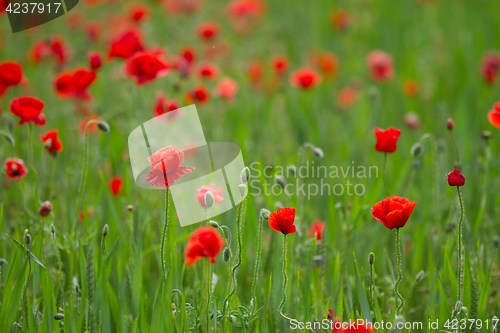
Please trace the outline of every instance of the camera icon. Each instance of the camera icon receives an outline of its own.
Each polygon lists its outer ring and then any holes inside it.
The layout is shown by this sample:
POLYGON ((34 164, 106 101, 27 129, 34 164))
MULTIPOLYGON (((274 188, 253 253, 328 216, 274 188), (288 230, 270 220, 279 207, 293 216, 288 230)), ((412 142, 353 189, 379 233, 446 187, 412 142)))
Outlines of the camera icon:
POLYGON ((204 200, 205 192, 210 191, 214 195, 215 203, 211 209, 211 216, 216 216, 225 212, 238 205, 245 198, 239 192, 240 174, 245 166, 240 147, 236 144, 228 142, 206 142, 205 137, 195 105, 190 105, 158 116, 142 124, 131 132, 128 139, 129 153, 134 179, 137 185, 142 188, 154 190, 169 188, 172 198, 181 226, 187 226, 207 219, 207 210, 204 200))

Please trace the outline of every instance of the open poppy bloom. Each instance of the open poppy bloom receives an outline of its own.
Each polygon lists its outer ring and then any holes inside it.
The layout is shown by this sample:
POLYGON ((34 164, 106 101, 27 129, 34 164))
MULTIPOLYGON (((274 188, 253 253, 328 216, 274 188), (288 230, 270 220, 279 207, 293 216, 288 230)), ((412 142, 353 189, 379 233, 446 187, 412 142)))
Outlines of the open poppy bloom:
POLYGON ((393 153, 397 148, 397 141, 402 131, 393 127, 391 127, 385 130, 378 128, 374 128, 374 132, 376 136, 376 142, 375 149, 380 152, 393 153))
POLYGON ((453 171, 448 174, 447 173, 448 180, 448 184, 451 186, 463 186, 465 183, 465 178, 462 174, 461 171, 455 168, 453 171))
POLYGON ((488 119, 491 124, 495 127, 500 129, 500 102, 498 102, 494 104, 493 109, 489 111, 488 115, 488 119))
POLYGON ((380 222, 385 226, 390 229, 403 227, 406 223, 417 201, 410 201, 406 198, 397 196, 393 196, 385 199, 373 205, 371 209, 372 215, 374 219, 380 222))
POLYGON ((23 160, 16 158, 7 158, 4 164, 4 167, 8 178, 12 180, 17 181, 23 178, 28 174, 28 170, 23 160))
POLYGON ((144 50, 142 39, 142 35, 139 29, 131 29, 115 36, 112 41, 110 45, 109 53, 108 54, 109 58, 122 58, 127 59, 135 53, 144 50))
POLYGON ((389 80, 393 77, 394 72, 393 63, 393 58, 386 53, 378 50, 371 52, 367 57, 367 61, 372 79, 377 82, 381 82, 389 80))
POLYGON ((187 103, 191 103, 198 102, 202 103, 207 102, 210 98, 209 92, 207 88, 205 86, 201 85, 197 85, 195 88, 190 91, 186 92, 185 98, 187 103))
POLYGON ((172 146, 168 146, 161 149, 151 155, 148 159, 150 163, 150 171, 146 176, 146 181, 150 184, 162 188, 168 188, 174 184, 179 179, 186 174, 194 171, 195 167, 181 167, 184 160, 184 155, 183 151, 172 146))
POLYGON ((287 57, 282 55, 278 55, 271 58, 271 65, 273 69, 277 76, 282 76, 287 72, 290 63, 287 57))
POLYGON ((58 137, 58 130, 49 130, 44 134, 40 135, 40 137, 47 151, 51 154, 55 156, 56 155, 63 150, 63 146, 61 142, 58 137))
POLYGON ((34 97, 28 96, 21 96, 23 97, 18 97, 12 100, 10 104, 10 110, 12 114, 20 118, 19 126, 26 123, 34 123, 40 126, 44 126, 46 122, 45 119, 45 115, 41 113, 44 107, 44 103, 39 99, 34 97))
POLYGON ((26 82, 26 79, 23 78, 22 69, 18 63, 14 61, 4 61, 0 63, 0 96, 3 96, 8 88, 18 85, 20 83, 26 82))
POLYGON ((322 80, 322 76, 310 68, 305 67, 291 73, 290 78, 290 84, 295 87, 298 87, 305 90, 312 88, 318 85, 322 80))
POLYGON ((222 98, 228 100, 233 99, 236 94, 238 91, 238 85, 236 81, 230 78, 226 77, 223 77, 218 83, 214 89, 214 95, 222 98))
POLYGON ((110 179, 109 184, 111 191, 114 197, 117 197, 119 194, 123 186, 123 178, 119 176, 115 176, 110 179))
POLYGON ((324 222, 319 220, 315 220, 312 225, 310 229, 310 235, 313 239, 314 238, 316 234, 316 237, 317 241, 321 241, 322 237, 322 233, 325 226, 325 224, 324 222))
POLYGON ((275 231, 282 232, 284 235, 294 233, 296 232, 296 228, 294 224, 294 221, 296 209, 294 208, 279 208, 275 214, 275 212, 271 212, 268 220, 270 228, 275 231))
POLYGON ((93 84, 97 77, 95 72, 82 67, 78 67, 73 71, 66 71, 62 72, 56 76, 54 83, 54 87, 59 97, 64 98, 73 98, 79 100, 91 100, 92 96, 87 89, 93 84))
POLYGON ((198 26, 197 31, 199 37, 203 39, 208 41, 213 39, 218 35, 219 31, 219 27, 217 23, 209 21, 202 23, 198 26))
POLYGON ((185 250, 184 257, 188 266, 192 266, 195 262, 204 257, 208 259, 213 264, 215 263, 215 259, 221 250, 224 244, 224 240, 214 228, 206 227, 202 227, 193 232, 193 233, 189 238, 187 242, 187 246, 185 250))
POLYGON ((203 186, 200 188, 198 190, 195 197, 198 202, 203 208, 207 208, 205 201, 205 195, 209 190, 212 194, 214 198, 214 204, 223 200, 224 200, 223 196, 222 195, 223 193, 221 189, 216 188, 212 185, 208 185, 210 186, 203 186))
POLYGON ((142 85, 148 83, 159 77, 165 76, 169 73, 170 69, 163 57, 163 52, 159 51, 145 51, 143 52, 139 52, 127 59, 125 66, 125 71, 127 75, 136 78, 136 85, 142 85))

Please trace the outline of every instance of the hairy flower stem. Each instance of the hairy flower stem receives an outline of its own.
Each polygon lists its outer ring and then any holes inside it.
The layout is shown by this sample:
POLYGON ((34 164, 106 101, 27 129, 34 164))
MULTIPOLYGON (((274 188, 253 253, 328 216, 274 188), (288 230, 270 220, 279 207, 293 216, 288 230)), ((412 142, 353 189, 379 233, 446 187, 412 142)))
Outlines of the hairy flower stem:
POLYGON ((463 238, 462 229, 464 212, 463 203, 459 186, 457 186, 457 191, 460 204, 461 213, 458 228, 458 268, 457 272, 458 292, 458 301, 462 302, 463 294, 463 281, 464 277, 463 264, 463 238))
POLYGON ((27 333, 29 330, 29 312, 27 295, 27 291, 30 279, 31 273, 31 254, 29 249, 27 249, 26 252, 27 257, 28 261, 28 275, 26 279, 25 284, 23 288, 22 303, 22 314, 24 319, 26 330, 27 333))
POLYGON ((257 287, 258 276, 260 265, 261 260, 262 244, 262 237, 263 221, 264 219, 262 214, 260 214, 258 230, 257 243, 256 253, 256 257, 253 276, 253 281, 251 289, 251 301, 253 309, 251 310, 254 311, 257 309, 257 291, 256 293, 257 287))
POLYGON ((278 308, 280 315, 285 319, 289 321, 294 320, 284 314, 283 313, 283 308, 286 302, 287 298, 287 282, 288 278, 287 273, 287 239, 286 234, 284 234, 283 243, 283 259, 282 257, 283 262, 282 275, 283 273, 282 280, 282 299, 280 304, 278 308))
POLYGON ((384 161, 382 174, 382 178, 384 186, 386 190, 388 196, 390 196, 390 191, 389 187, 387 183, 386 177, 387 163, 387 152, 384 152, 384 161))
MULTIPOLYGON (((28 142, 29 140, 28 153, 28 164, 31 170, 35 177, 35 180, 34 195, 37 201, 38 201, 38 197, 37 193, 38 185, 39 180, 37 172, 34 166, 33 159, 34 161, 33 154, 33 132, 34 132, 32 123, 30 123, 29 126, 29 137, 28 142)), ((34 203, 38 205, 39 202, 34 203)))
POLYGON ((38 217, 28 208, 27 204, 26 197, 22 188, 19 182, 17 182, 18 187, 21 194, 23 205, 23 207, 26 213, 33 219, 38 219, 38 217))
POLYGON ((369 301, 373 312, 375 313, 374 291, 374 265, 371 261, 370 264, 370 272, 369 296, 369 301))
POLYGON ((94 120, 90 120, 87 124, 85 128, 84 143, 84 160, 82 172, 81 181, 78 193, 76 205, 75 207, 74 224, 75 226, 78 217, 78 213, 80 206, 82 198, 86 177, 87 163, 88 139, 87 141, 88 135, 88 131, 89 125, 93 124, 98 122, 94 120))
MULTIPOLYGON (((402 265, 401 242, 400 233, 400 228, 396 228, 396 236, 397 258, 397 262, 398 278, 395 284, 395 291, 397 295, 400 300, 400 304, 397 307, 396 315, 398 315, 404 307, 404 298, 400 292, 399 291, 399 285, 401 282, 403 278, 402 265)), ((397 305, 397 300, 396 303, 397 305)))
POLYGON ((169 188, 166 188, 165 193, 165 209, 164 224, 162 234, 162 238, 160 252, 161 270, 164 278, 166 278, 167 273, 166 270, 165 246, 167 235, 168 230, 169 214, 169 188))

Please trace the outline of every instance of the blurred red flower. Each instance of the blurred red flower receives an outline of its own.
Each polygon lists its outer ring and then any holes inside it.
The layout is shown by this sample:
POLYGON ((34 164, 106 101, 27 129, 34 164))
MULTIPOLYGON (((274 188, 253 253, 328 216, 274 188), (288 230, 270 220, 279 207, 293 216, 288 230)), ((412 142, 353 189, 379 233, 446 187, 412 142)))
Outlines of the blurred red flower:
POLYGON ((150 14, 150 10, 148 6, 141 3, 135 3, 131 5, 129 12, 129 16, 132 21, 138 23, 144 22, 145 21, 149 18, 150 14))
POLYGON ((238 91, 238 83, 234 80, 228 77, 223 77, 218 83, 214 89, 214 95, 222 98, 228 100, 233 99, 236 94, 238 91))
POLYGON ((329 52, 321 52, 313 57, 313 62, 320 70, 325 77, 330 78, 334 78, 336 75, 338 69, 339 63, 338 57, 334 54, 329 52))
POLYGON ((316 234, 316 237, 317 241, 321 241, 322 239, 322 235, 325 225, 325 223, 324 222, 319 220, 314 220, 312 225, 309 231, 311 238, 314 238, 316 234))
POLYGON ((58 130, 54 129, 55 130, 50 130, 45 133, 46 134, 41 134, 40 137, 44 146, 47 151, 53 155, 55 155, 63 150, 63 146, 61 141, 59 140, 58 135, 58 130))
POLYGON ((348 12, 344 10, 340 9, 341 10, 337 10, 332 13, 330 19, 332 24, 334 28, 341 31, 345 30, 349 27, 350 23, 350 16, 348 12))
POLYGON ((197 33, 200 38, 204 40, 211 40, 215 38, 218 35, 219 31, 219 27, 217 23, 211 21, 207 21, 200 24, 197 29, 197 33))
POLYGON ((257 85, 260 81, 262 78, 264 70, 263 66, 261 62, 256 60, 254 60, 250 62, 248 69, 248 75, 252 84, 257 85))
POLYGON ((79 100, 91 100, 92 96, 87 90, 94 81, 96 80, 97 76, 95 72, 91 70, 82 67, 78 67, 72 71, 66 71, 62 72, 56 76, 54 83, 54 87, 59 97, 64 98, 73 98, 79 100))
POLYGON ((371 209, 372 215, 374 219, 380 222, 385 226, 390 229, 403 227, 406 223, 417 201, 410 201, 406 198, 397 196, 393 196, 385 199, 373 205, 371 209))
POLYGON ((8 60, 6 61, 0 62, 0 97, 5 95, 7 88, 15 86, 21 83, 26 83, 26 79, 24 78, 21 66, 15 61, 8 60))
POLYGON ((109 181, 109 186, 112 193, 114 197, 117 197, 122 189, 123 185, 123 178, 119 176, 114 176, 116 177, 112 177, 109 181))
POLYGON ((270 228, 275 231, 284 233, 284 235, 294 233, 296 232, 296 228, 294 224, 295 214, 296 211, 295 208, 279 208, 275 214, 275 212, 271 212, 268 220, 270 228))
POLYGON ((202 61, 204 62, 199 63, 197 67, 197 74, 199 78, 213 80, 219 75, 219 69, 216 65, 211 62, 207 61, 202 61))
POLYGON ((100 52, 96 51, 93 51, 89 52, 87 56, 88 56, 89 64, 90 68, 95 71, 99 69, 102 65, 102 57, 100 52))
POLYGON ((214 204, 223 200, 224 200, 223 195, 222 197, 223 192, 221 188, 217 188, 212 184, 208 185, 210 186, 203 186, 198 189, 196 194, 195 197, 198 202, 203 208, 207 208, 206 204, 205 203, 205 196, 206 192, 210 191, 212 194, 214 198, 214 204))
POLYGON ((168 13, 175 15, 178 14, 183 14, 181 13, 187 14, 195 12, 200 6, 202 2, 202 0, 163 0, 163 4, 168 13))
POLYGON ((158 51, 149 51, 139 52, 127 59, 125 66, 126 74, 136 78, 136 85, 142 85, 150 82, 159 77, 166 76, 170 72, 170 68, 164 59, 164 55, 162 51, 158 51))
POLYGON ((185 250, 184 257, 188 266, 192 266, 196 262, 203 257, 207 258, 213 264, 215 263, 215 259, 224 245, 224 241, 223 239, 214 228, 206 227, 201 227, 191 234, 187 242, 187 246, 185 250))
POLYGON ((276 55, 271 58, 271 65, 273 69, 277 76, 283 76, 287 71, 289 67, 290 63, 289 59, 286 56, 282 55, 276 55))
POLYGON ((205 86, 201 85, 197 85, 195 88, 190 91, 186 92, 185 98, 187 103, 193 103, 197 102, 204 103, 208 101, 210 97, 208 89, 205 86))
POLYGON ((489 111, 488 115, 488 119, 492 126, 493 125, 495 127, 500 129, 500 101, 493 105, 493 109, 489 111))
POLYGON ((454 121, 450 118, 448 118, 447 121, 447 129, 451 131, 454 129, 454 121))
POLYGON ((28 174, 28 170, 23 160, 16 158, 7 158, 4 164, 4 167, 8 178, 12 180, 17 181, 23 178, 28 174))
POLYGON ((482 75, 486 82, 490 84, 494 84, 497 80, 500 69, 500 53, 492 51, 489 51, 484 57, 482 61, 481 67, 481 71, 482 75))
POLYGON ((415 97, 418 93, 419 88, 418 83, 414 80, 406 80, 404 83, 403 88, 405 95, 409 97, 415 97))
POLYGON ((101 34, 102 29, 100 23, 95 21, 91 21, 89 22, 88 22, 85 28, 85 32, 90 41, 94 43, 98 41, 101 34))
POLYGON ((386 81, 392 79, 394 73, 393 62, 393 58, 386 53, 382 51, 377 50, 371 52, 367 57, 367 61, 372 79, 377 82, 381 82, 386 81))
POLYGON ((413 130, 418 130, 421 126, 421 121, 419 115, 415 113, 411 112, 408 113, 404 115, 404 122, 406 126, 413 130))
POLYGON ((162 188, 167 188, 171 186, 179 179, 186 174, 194 171, 195 167, 181 167, 184 160, 184 155, 183 151, 172 146, 168 146, 161 149, 151 155, 148 159, 150 163, 150 171, 146 176, 146 181, 150 184, 162 188))
POLYGON ((44 126, 46 122, 45 119, 45 115, 41 113, 44 107, 43 101, 37 98, 29 96, 21 96, 13 99, 10 104, 10 110, 12 114, 20 118, 19 126, 26 123, 34 123, 40 126, 44 126))
POLYGON ((194 63, 196 59, 196 51, 194 47, 190 46, 186 46, 180 51, 180 55, 190 64, 194 63))
POLYGON ((447 174, 448 180, 448 184, 451 186, 463 186, 465 183, 465 178, 462 174, 461 171, 455 168, 453 171, 447 174))
POLYGON ((300 69, 291 73, 290 78, 290 84, 295 87, 298 87, 304 90, 310 89, 318 85, 322 80, 322 76, 312 69, 307 67, 304 67, 300 69))
POLYGON ((130 57, 135 53, 144 50, 141 31, 137 29, 130 29, 126 31, 118 34, 114 36, 110 44, 108 56, 109 58, 113 58, 117 57, 126 59, 130 57))
POLYGON ((66 63, 69 56, 69 50, 64 39, 58 36, 51 37, 53 39, 38 41, 34 43, 29 53, 30 59, 36 63, 41 61, 47 58, 53 57, 56 61, 58 68, 60 68, 66 63))
POLYGON ((341 108, 345 109, 351 106, 356 101, 358 93, 357 90, 350 86, 349 86, 342 88, 339 92, 337 99, 338 104, 341 108))
POLYGON ((397 147, 397 140, 401 134, 401 130, 391 127, 385 130, 377 127, 373 130, 376 136, 376 142, 375 149, 380 152, 392 153, 392 152, 396 151, 397 147))
POLYGON ((178 102, 174 99, 167 99, 167 97, 161 92, 159 92, 156 96, 156 101, 154 107, 153 113, 155 117, 171 111, 173 111, 180 108, 180 106, 178 102))
POLYGON ((228 11, 232 18, 236 19, 249 18, 254 18, 258 17, 264 13, 265 7, 265 2, 258 0, 232 0, 228 5, 228 11))

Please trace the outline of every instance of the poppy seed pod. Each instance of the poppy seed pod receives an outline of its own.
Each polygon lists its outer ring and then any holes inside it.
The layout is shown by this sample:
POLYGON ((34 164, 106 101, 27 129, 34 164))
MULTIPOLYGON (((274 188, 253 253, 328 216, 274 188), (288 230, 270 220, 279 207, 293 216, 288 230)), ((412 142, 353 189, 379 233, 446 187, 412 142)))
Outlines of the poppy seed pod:
POLYGON ((39 208, 39 214, 42 216, 46 216, 50 214, 52 210, 52 206, 50 202, 48 201, 46 201, 42 203, 39 208))
POLYGON ((250 171, 248 167, 245 167, 242 171, 240 175, 240 179, 243 184, 248 183, 250 176, 250 171))
POLYGON ((97 126, 102 132, 107 133, 110 131, 110 128, 108 123, 104 121, 98 121, 97 126))
POLYGON ((245 195, 246 191, 246 184, 240 184, 239 186, 239 190, 242 197, 245 195))
POLYGON ((217 228, 215 229, 219 228, 219 224, 215 221, 210 220, 212 221, 210 221, 210 226, 213 228, 217 228))
POLYGON ((222 254, 223 259, 225 262, 229 262, 230 258, 230 252, 228 248, 226 247, 225 247, 222 254))
POLYGON ((54 315, 54 319, 58 321, 60 321, 64 319, 64 314, 60 313, 58 313, 54 315))
POLYGON ((263 219, 267 220, 269 219, 270 211, 266 209, 261 209, 260 214, 261 215, 263 219))
POLYGON ((318 147, 316 147, 313 149, 313 153, 316 158, 320 159, 324 157, 324 154, 322 149, 318 147))
POLYGON ((373 265, 375 260, 375 255, 372 251, 369 255, 368 260, 371 265, 373 265))
POLYGON ((281 176, 280 175, 276 175, 274 180, 276 185, 277 185, 282 189, 284 189, 286 187, 286 183, 285 179, 281 176))
POLYGON ((105 238, 108 234, 109 232, 109 229, 108 224, 106 224, 103 229, 102 233, 105 238))
POLYGON ((205 206, 208 208, 211 208, 214 204, 215 199, 214 198, 213 194, 209 191, 208 190, 205 194, 205 199, 204 197, 205 202, 205 206))
POLYGON ((423 147, 421 143, 419 142, 418 142, 414 144, 411 149, 411 156, 415 158, 422 154, 423 150, 423 147))

